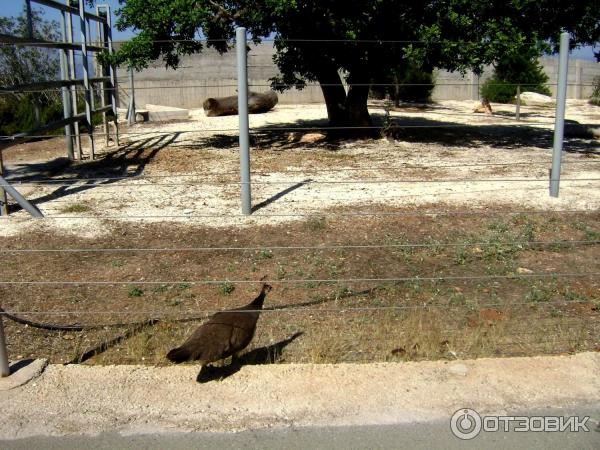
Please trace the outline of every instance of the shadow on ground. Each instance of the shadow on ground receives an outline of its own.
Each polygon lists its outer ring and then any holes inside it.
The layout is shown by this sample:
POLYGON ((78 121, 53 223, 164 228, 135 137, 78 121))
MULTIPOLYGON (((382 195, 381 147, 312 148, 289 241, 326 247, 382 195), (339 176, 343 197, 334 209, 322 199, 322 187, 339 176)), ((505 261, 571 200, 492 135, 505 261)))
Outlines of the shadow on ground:
POLYGON ((236 373, 245 365, 260 365, 276 363, 280 360, 281 354, 284 348, 290 344, 304 333, 298 332, 290 337, 274 344, 254 349, 240 356, 239 358, 232 360, 231 364, 225 366, 219 367, 208 365, 202 367, 197 377, 197 382, 202 383, 224 379, 236 373))
MULTIPOLYGON (((93 161, 73 164, 66 158, 58 158, 47 163, 28 163, 11 166, 8 171, 8 181, 12 183, 24 183, 42 181, 50 185, 59 184, 60 186, 52 192, 40 197, 29 199, 33 204, 38 205, 67 196, 89 190, 99 186, 112 184, 120 181, 125 177, 134 177, 142 175, 146 166, 152 161, 161 150, 173 144, 180 134, 174 133, 141 140, 122 145, 119 149, 93 161)), ((15 212, 23 209, 17 204, 10 204, 10 212, 15 212)))
MULTIPOLYGON (((473 125, 416 117, 394 117, 390 120, 383 113, 372 113, 373 128, 361 130, 361 135, 348 136, 349 129, 333 129, 329 127, 326 119, 302 120, 284 124, 275 124, 251 129, 251 145, 255 150, 267 149, 279 151, 287 151, 309 147, 330 151, 337 151, 347 143, 358 138, 382 138, 425 144, 436 144, 448 147, 476 148, 481 147, 509 149, 532 148, 551 149, 553 144, 553 130, 525 123, 502 123, 473 125), (316 132, 324 133, 324 139, 310 144, 300 142, 301 135, 316 132)), ((61 184, 54 192, 30 200, 36 205, 91 189, 97 186, 112 184, 125 178, 142 175, 146 166, 164 149, 175 147, 201 151, 207 149, 237 149, 239 136, 220 134, 198 138, 194 142, 175 143, 181 133, 169 133, 128 143, 95 161, 73 164, 64 158, 58 158, 47 163, 23 163, 9 167, 7 180, 12 183, 37 181, 41 179, 50 184, 61 184), (69 182, 69 178, 78 180, 76 186, 69 182)), ((564 152, 591 155, 600 155, 600 146, 592 128, 599 129, 598 125, 589 125, 567 120, 565 128, 564 152)), ((277 194, 254 208, 259 209, 277 200, 292 190, 302 187, 302 183, 277 194)), ((408 107, 397 110, 410 112, 417 111, 429 112, 445 109, 436 105, 429 107, 408 107)), ((10 204, 10 212, 21 210, 20 205, 10 204)), ((499 119, 506 120, 506 114, 497 114, 499 119)))
MULTIPOLYGON (((256 149, 289 150, 311 147, 332 151, 340 150, 344 144, 357 138, 385 138, 407 142, 444 145, 450 147, 476 148, 482 146, 507 149, 533 148, 551 149, 553 142, 553 130, 526 123, 501 123, 472 125, 426 118, 410 117, 395 117, 386 125, 386 115, 379 113, 370 114, 374 124, 372 129, 366 129, 358 135, 347 137, 348 129, 333 129, 329 127, 326 120, 302 120, 285 124, 277 124, 251 129, 251 146, 256 149), (319 142, 308 144, 299 142, 303 133, 322 133, 327 137, 319 142)), ((600 154, 598 143, 589 129, 598 125, 590 125, 568 120, 565 127, 565 138, 564 151, 569 153, 600 154)), ((238 148, 238 135, 217 134, 212 136, 200 137, 196 142, 182 145, 187 148, 201 150, 206 148, 233 149, 238 148)))

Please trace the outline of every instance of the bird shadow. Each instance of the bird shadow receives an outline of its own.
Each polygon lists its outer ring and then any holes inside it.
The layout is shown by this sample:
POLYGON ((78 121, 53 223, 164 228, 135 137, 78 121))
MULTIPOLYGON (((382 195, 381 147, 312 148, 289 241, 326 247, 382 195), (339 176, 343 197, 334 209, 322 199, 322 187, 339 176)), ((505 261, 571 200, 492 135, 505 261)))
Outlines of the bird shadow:
POLYGON ((232 359, 231 364, 225 366, 219 367, 208 365, 202 366, 196 380, 199 383, 204 383, 212 381, 225 379, 236 373, 245 365, 261 365, 275 363, 280 359, 283 349, 299 337, 305 333, 297 332, 290 337, 274 344, 257 348, 246 353, 237 358, 232 359))

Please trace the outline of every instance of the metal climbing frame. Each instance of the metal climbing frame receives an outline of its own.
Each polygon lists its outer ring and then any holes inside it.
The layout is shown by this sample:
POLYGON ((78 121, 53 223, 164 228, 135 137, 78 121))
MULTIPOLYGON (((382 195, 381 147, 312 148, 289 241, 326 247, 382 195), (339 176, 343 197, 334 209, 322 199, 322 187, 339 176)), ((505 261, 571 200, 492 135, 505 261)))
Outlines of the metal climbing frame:
MULTIPOLYGON (((67 147, 67 155, 70 160, 83 159, 79 129, 79 124, 83 122, 86 126, 90 143, 88 158, 95 159, 95 145, 92 119, 95 114, 102 113, 107 147, 109 143, 109 118, 115 125, 115 144, 119 146, 119 137, 117 117, 118 97, 116 71, 115 67, 102 65, 98 76, 91 78, 88 58, 89 52, 96 55, 105 51, 113 53, 111 9, 109 5, 97 5, 95 14, 85 11, 85 0, 65 0, 65 4, 54 0, 26 0, 28 36, 24 37, 11 36, 0 34, 0 44, 33 47, 61 49, 60 62, 61 80, 39 82, 22 85, 0 87, 0 92, 11 93, 20 93, 32 90, 51 89, 61 89, 64 118, 37 128, 10 136, 5 136, 0 139, 0 215, 8 215, 7 192, 26 210, 36 217, 42 217, 41 212, 20 195, 5 179, 2 158, 2 151, 9 146, 25 141, 33 136, 42 135, 64 127, 67 147), (33 26, 31 2, 58 10, 61 15, 61 26, 62 42, 52 42, 35 38, 33 26), (85 111, 78 114, 77 103, 77 87, 83 88, 85 103, 85 111), (81 51, 82 78, 76 78, 76 58, 74 54, 81 51), (76 43, 73 36, 73 17, 79 20, 80 42, 76 43), (94 105, 94 89, 100 85, 100 107, 96 109, 94 105), (96 23, 96 44, 91 43, 91 20, 96 23)), ((95 58, 97 68, 100 60, 95 58)))

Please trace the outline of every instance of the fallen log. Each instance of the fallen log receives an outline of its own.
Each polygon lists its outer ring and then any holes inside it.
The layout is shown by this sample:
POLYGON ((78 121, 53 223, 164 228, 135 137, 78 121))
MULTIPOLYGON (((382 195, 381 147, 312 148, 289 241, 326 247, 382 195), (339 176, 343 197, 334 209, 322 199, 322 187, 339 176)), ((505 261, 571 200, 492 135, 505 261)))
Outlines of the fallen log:
MULTIPOLYGON (((211 117, 230 115, 238 115, 238 96, 229 96, 231 97, 209 98, 204 101, 203 106, 206 116, 211 117)), ((264 113, 272 109, 278 102, 278 95, 273 91, 269 91, 265 93, 260 93, 250 92, 248 96, 248 108, 250 114, 264 113)))

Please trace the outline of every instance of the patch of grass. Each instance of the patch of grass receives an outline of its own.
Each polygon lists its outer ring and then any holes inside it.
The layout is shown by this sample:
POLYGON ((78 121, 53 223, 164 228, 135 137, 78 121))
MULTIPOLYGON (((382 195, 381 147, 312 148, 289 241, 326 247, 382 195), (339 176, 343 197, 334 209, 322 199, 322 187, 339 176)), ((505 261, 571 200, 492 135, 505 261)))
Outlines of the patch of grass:
POLYGON ((136 286, 130 286, 128 290, 128 297, 132 298, 133 297, 141 297, 143 294, 144 293, 142 289, 136 286))
POLYGON ((543 302, 547 302, 551 300, 552 296, 552 292, 548 288, 544 286, 532 285, 530 289, 526 294, 525 299, 528 302, 538 303, 543 302))
POLYGON ((120 267, 124 266, 124 262, 120 260, 114 260, 109 264, 113 267, 120 267))
POLYGON ((221 295, 229 295, 233 293, 235 289, 235 285, 232 283, 228 281, 221 283, 218 286, 218 290, 221 295))
POLYGON ((281 280, 285 279, 287 275, 287 271, 283 266, 279 265, 278 264, 276 271, 276 278, 277 280, 281 280))
POLYGON ((325 230, 327 227, 327 219, 324 217, 311 217, 305 222, 304 227, 308 230, 312 232, 316 232, 325 230))
POLYGON ((62 213, 83 213, 91 211, 92 209, 90 206, 82 203, 77 203, 75 204, 66 206, 60 209, 61 214, 62 213))
POLYGON ((170 288, 170 286, 165 284, 155 287, 152 291, 153 293, 160 294, 167 292, 170 288))
POLYGON ((261 259, 270 259, 273 257, 273 253, 271 250, 267 249, 262 249, 258 254, 258 258, 261 259))

